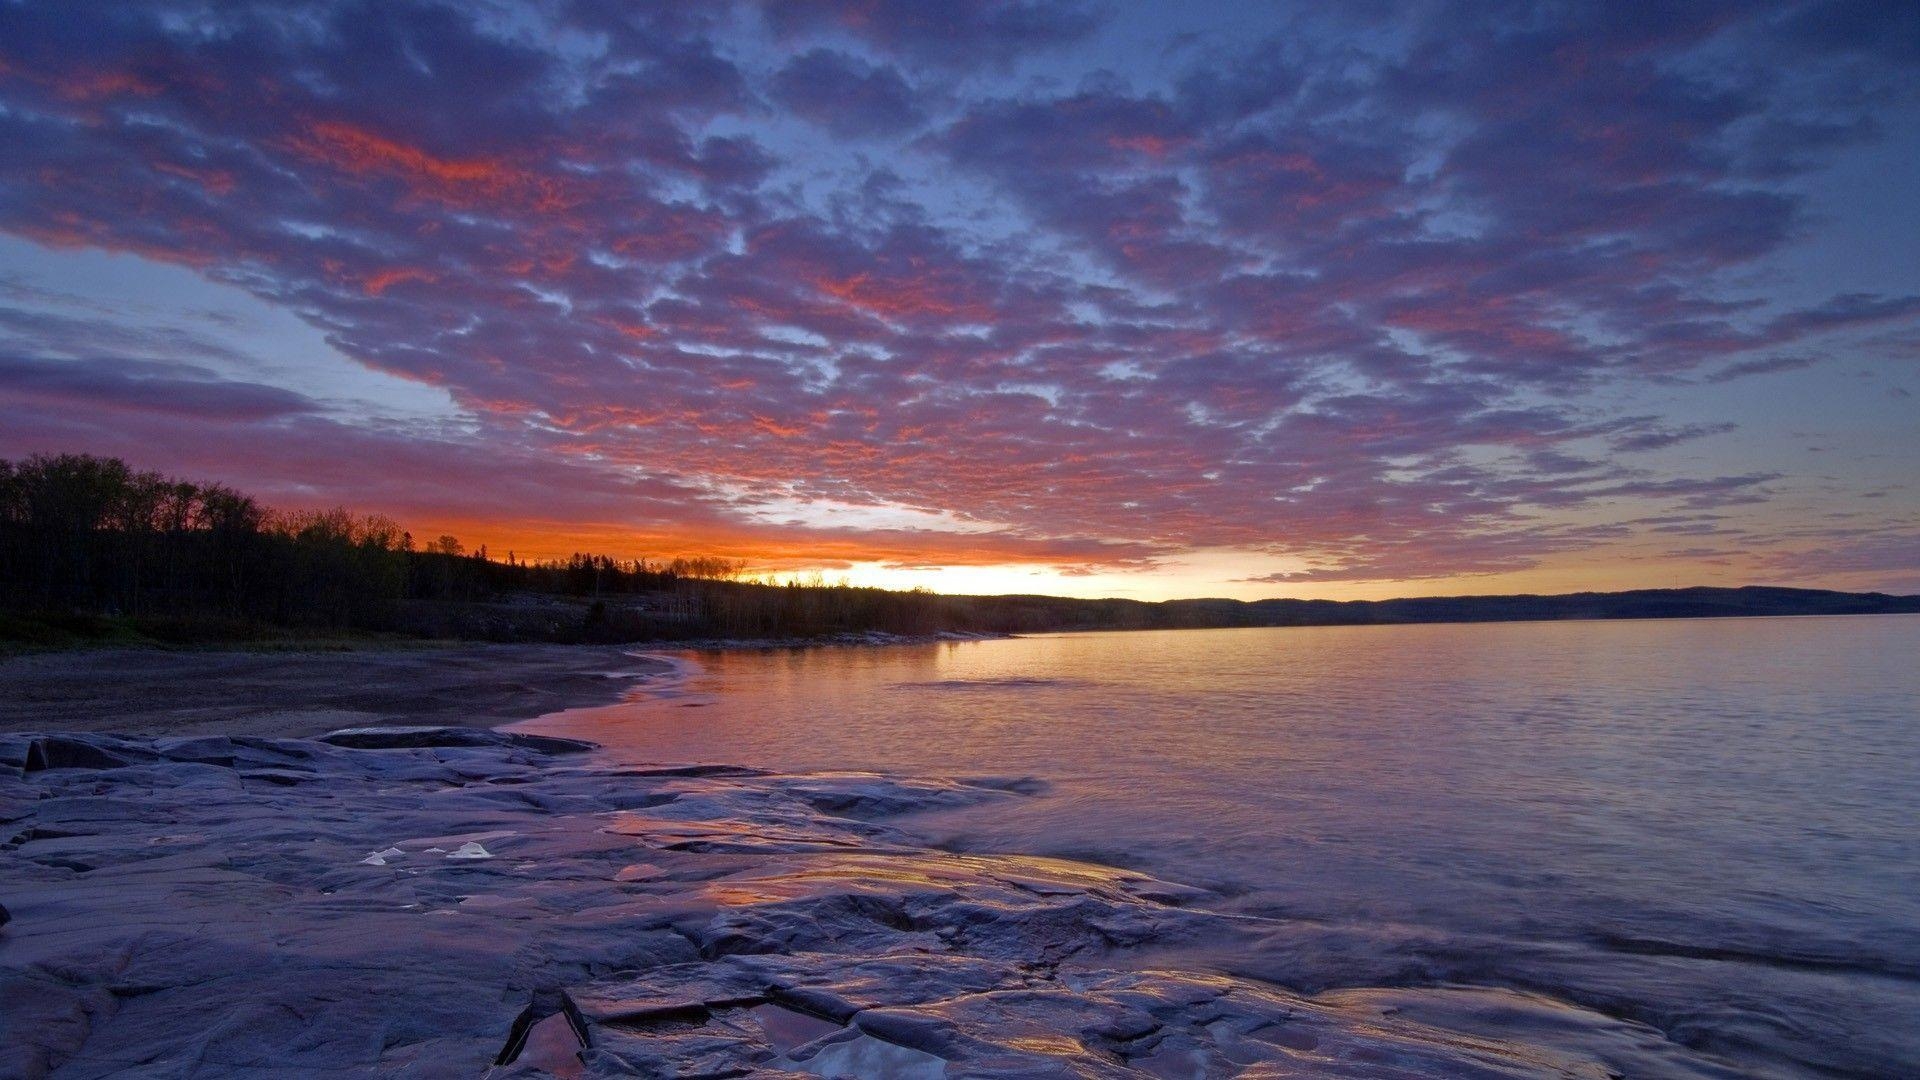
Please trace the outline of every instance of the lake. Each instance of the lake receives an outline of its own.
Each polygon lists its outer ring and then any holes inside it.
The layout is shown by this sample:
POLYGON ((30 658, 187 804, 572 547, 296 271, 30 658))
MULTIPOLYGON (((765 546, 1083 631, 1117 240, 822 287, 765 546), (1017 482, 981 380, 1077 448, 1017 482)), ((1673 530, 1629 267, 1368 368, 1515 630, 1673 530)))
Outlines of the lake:
POLYGON ((591 739, 633 759, 1036 779, 1039 795, 910 820, 905 825, 945 849, 1057 855, 1125 866, 1214 891, 1209 907, 1255 918, 1259 943, 1221 956, 1187 950, 1180 962, 1307 990, 1466 984, 1535 992, 1655 1026, 1703 1068, 1779 1077, 1915 1075, 1920 1069, 1920 616, 1299 628, 1077 634, 891 647, 676 654, 681 674, 645 685, 623 704, 554 714, 528 726, 591 739))

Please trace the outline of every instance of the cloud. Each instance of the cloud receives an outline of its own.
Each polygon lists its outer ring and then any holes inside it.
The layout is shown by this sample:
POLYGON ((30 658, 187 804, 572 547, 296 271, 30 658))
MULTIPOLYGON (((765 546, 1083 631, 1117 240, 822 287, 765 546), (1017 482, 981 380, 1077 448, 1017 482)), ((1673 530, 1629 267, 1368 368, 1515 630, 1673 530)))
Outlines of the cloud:
POLYGON ((0 4, 0 229, 46 246, 106 249, 177 264, 297 313, 354 362, 447 392, 461 428, 396 431, 375 415, 340 415, 167 342, 16 297, 0 313, 15 401, 9 445, 108 449, 186 472, 199 439, 241 456, 272 426, 292 451, 258 459, 253 485, 476 522, 518 498, 515 521, 650 544, 684 534, 791 558, 801 537, 838 559, 1027 561, 1059 566, 1137 566, 1195 547, 1228 546, 1304 560, 1303 581, 1492 572, 1613 538, 1570 519, 1766 501, 1774 477, 1630 469, 1593 453, 1653 451, 1729 429, 1724 417, 1623 415, 1632 388, 1739 378, 1920 326, 1920 302, 1896 289, 1803 303, 1753 284, 1815 221, 1803 190, 1812 172, 1915 98, 1897 49, 1844 29, 1807 29, 1800 8, 1558 9, 1533 16, 1479 4, 1423 8, 1388 37, 1360 33, 1337 11, 1274 15, 1270 32, 1160 56, 1164 74, 1099 71, 1106 11, 1049 2, 762 4, 763 17, 590 2, 474 8, 426 3, 195 6, 152 0, 74 10, 0 4), (944 513, 951 535, 767 524, 769 509, 800 505, 944 513), (436 485, 450 461, 492 480, 436 485), (142 412, 121 431, 99 421, 102 410, 142 412))
POLYGON ((1712 383, 1724 383, 1747 377, 1803 369, 1811 366, 1816 362, 1812 357, 1796 356, 1773 356, 1735 362, 1705 376, 1705 381, 1712 383))
POLYGON ((912 88, 895 68, 871 65, 844 53, 818 47, 795 58, 773 76, 772 87, 783 105, 792 112, 845 137, 898 132, 921 125, 926 118, 912 88))
POLYGON ((1086 38, 1101 24, 1104 15, 1096 5, 1070 0, 958 0, 930 5, 908 0, 855 0, 849 4, 832 0, 765 0, 761 5, 768 23, 782 36, 833 31, 920 63, 953 68, 1002 65, 1025 53, 1056 48, 1086 38))
POLYGON ((1730 422, 1713 423, 1694 423, 1671 427, 1649 427, 1616 437, 1609 444, 1617 452, 1638 452, 1664 449, 1686 442, 1734 430, 1738 426, 1730 422))
POLYGON ((1892 528, 1869 535, 1849 537, 1799 550, 1786 551, 1770 555, 1763 563, 1769 570, 1795 578, 1822 576, 1870 574, 1884 576, 1920 574, 1920 530, 1892 528))
POLYGON ((206 370, 182 364, 119 358, 98 358, 79 360, 41 360, 0 355, 0 401, 28 403, 38 408, 150 412, 186 419, 225 419, 255 421, 315 412, 318 407, 308 398, 276 387, 223 379, 206 370))

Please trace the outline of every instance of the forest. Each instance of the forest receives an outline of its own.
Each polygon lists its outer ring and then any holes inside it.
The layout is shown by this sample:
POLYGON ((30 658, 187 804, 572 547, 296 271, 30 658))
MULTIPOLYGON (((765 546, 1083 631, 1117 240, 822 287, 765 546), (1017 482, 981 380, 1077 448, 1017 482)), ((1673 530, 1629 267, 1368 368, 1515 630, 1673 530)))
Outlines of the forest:
POLYGON ((0 462, 0 640, 55 644, 75 639, 123 636, 180 643, 372 634, 421 637, 600 642, 718 638, 805 638, 854 633, 998 632, 1121 625, 1126 606, 1038 597, 960 597, 825 584, 776 584, 740 580, 745 564, 717 557, 625 558, 583 553, 550 562, 496 557, 447 535, 420 541, 391 519, 342 509, 279 511, 227 486, 172 478, 111 458, 66 454, 0 462))
POLYGON ((34 646, 118 640, 179 644, 376 636, 514 641, 603 642, 813 638, 879 632, 898 635, 1564 619, 1920 612, 1920 597, 1761 587, 1668 589, 1544 596, 1431 597, 1378 601, 1196 599, 1159 602, 1024 595, 964 596, 828 584, 749 582, 741 562, 716 557, 626 558, 580 553, 563 560, 530 561, 467 549, 452 535, 420 541, 389 518, 344 510, 276 510, 228 486, 169 478, 113 458, 63 454, 0 462, 0 643, 34 646))

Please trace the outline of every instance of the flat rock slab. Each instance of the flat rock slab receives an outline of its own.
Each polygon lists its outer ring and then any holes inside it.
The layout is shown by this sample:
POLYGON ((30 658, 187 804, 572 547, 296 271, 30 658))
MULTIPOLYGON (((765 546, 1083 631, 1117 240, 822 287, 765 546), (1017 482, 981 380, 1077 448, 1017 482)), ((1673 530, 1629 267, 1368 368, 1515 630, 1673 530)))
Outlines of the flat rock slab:
POLYGON ((1262 928, 1205 910, 1206 894, 1125 870, 1063 860, 929 851, 883 819, 920 810, 1026 797, 1006 783, 608 763, 579 743, 454 728, 348 730, 314 740, 215 738, 145 740, 86 734, 0 735, 0 1077, 493 1076, 1220 1077, 1491 1077, 1723 1076, 1679 1059, 1656 1032, 1543 998, 1486 988, 1355 991, 1313 996, 1161 963, 1183 946, 1218 950, 1262 928))
POLYGON ((443 747, 509 747, 536 750, 547 754, 584 752, 595 748, 594 744, 578 740, 482 729, 444 726, 391 726, 341 729, 322 736, 317 740, 334 746, 356 749, 413 749, 443 747))

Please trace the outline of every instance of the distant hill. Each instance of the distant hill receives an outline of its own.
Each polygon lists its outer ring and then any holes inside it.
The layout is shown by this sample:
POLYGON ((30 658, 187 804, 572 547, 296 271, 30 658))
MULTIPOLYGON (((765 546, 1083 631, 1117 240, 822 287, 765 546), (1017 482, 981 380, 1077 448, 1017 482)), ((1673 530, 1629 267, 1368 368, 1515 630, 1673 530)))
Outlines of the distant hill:
POLYGON ((1410 598, 1375 601, 1328 602, 1275 599, 1249 603, 1263 625, 1511 621, 1919 613, 1920 597, 1762 586, 1735 588, 1700 587, 1543 595, 1506 595, 1410 598))
POLYGON ((1187 599, 1153 603, 1127 600, 1075 600, 1044 596, 951 597, 1018 624, 1014 629, 1140 629, 1355 625, 1567 620, 1920 613, 1920 597, 1762 586, 1732 588, 1701 587, 1544 595, 1533 594, 1405 598, 1376 601, 1187 599))

